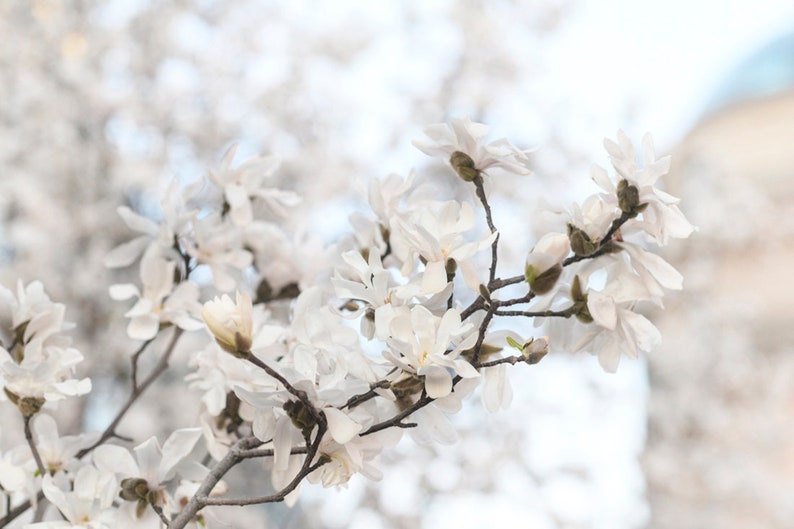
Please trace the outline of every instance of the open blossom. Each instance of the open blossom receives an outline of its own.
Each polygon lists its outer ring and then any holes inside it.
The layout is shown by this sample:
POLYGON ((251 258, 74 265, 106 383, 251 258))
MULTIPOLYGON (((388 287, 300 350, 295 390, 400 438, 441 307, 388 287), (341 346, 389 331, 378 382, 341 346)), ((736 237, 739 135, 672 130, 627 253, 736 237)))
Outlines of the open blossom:
MULTIPOLYGON (((617 134, 617 142, 609 139, 604 139, 604 145, 610 156, 612 164, 620 178, 633 188, 629 202, 634 202, 638 205, 647 204, 642 211, 642 219, 633 224, 652 237, 660 245, 666 244, 669 237, 678 238, 688 237, 694 229, 677 206, 679 199, 659 189, 655 185, 660 177, 668 173, 670 168, 670 157, 666 156, 660 159, 656 159, 651 135, 646 134, 643 139, 643 165, 640 169, 636 164, 634 147, 625 132, 619 130, 617 134)), ((619 188, 609 178, 606 171, 595 165, 592 170, 593 179, 620 207, 619 188)), ((625 210, 627 206, 625 202, 621 205, 625 210)), ((624 196, 623 201, 629 200, 624 196)))
POLYGON ((59 436, 57 425, 54 419, 49 415, 40 412, 33 420, 33 428, 38 451, 45 468, 48 472, 53 474, 60 471, 71 471, 80 464, 76 456, 79 451, 92 445, 99 437, 99 433, 93 432, 72 436, 59 436))
POLYGON ((264 186, 264 181, 272 176, 280 165, 280 161, 275 157, 255 157, 243 162, 235 168, 231 167, 238 145, 234 144, 229 148, 223 158, 220 168, 210 171, 209 176, 212 181, 223 189, 225 202, 229 209, 229 216, 236 225, 243 226, 250 223, 254 218, 251 199, 258 198, 266 203, 273 211, 282 216, 286 215, 285 206, 292 206, 300 202, 300 197, 293 192, 270 188, 264 186))
POLYGON ((593 320, 585 333, 574 347, 575 351, 586 349, 598 355, 599 363, 607 372, 616 372, 622 354, 636 360, 639 351, 648 352, 661 341, 661 333, 647 318, 633 311, 636 301, 646 298, 647 292, 637 277, 624 275, 609 281, 602 291, 590 290, 587 295, 587 305, 588 311, 593 320))
POLYGON ((474 214, 471 205, 466 202, 449 201, 441 204, 437 212, 427 207, 418 211, 409 220, 398 217, 393 218, 393 248, 395 253, 404 260, 403 274, 407 274, 414 265, 414 256, 420 256, 425 263, 425 267, 421 281, 421 294, 434 294, 444 289, 448 284, 447 268, 451 260, 461 272, 466 283, 471 289, 476 291, 480 283, 476 270, 471 260, 476 253, 488 247, 497 236, 494 232, 474 241, 467 241, 462 235, 473 228, 475 224, 474 214))
POLYGON ((243 232, 236 226, 225 220, 217 212, 193 221, 194 238, 187 246, 186 251, 199 264, 207 266, 212 273, 213 281, 216 288, 222 291, 229 291, 235 288, 237 281, 232 273, 233 270, 242 270, 251 265, 253 261, 252 253, 244 248, 243 232))
POLYGON ((115 529, 119 527, 116 522, 116 510, 113 505, 116 495, 117 483, 112 473, 98 471, 93 465, 83 465, 75 474, 73 483, 58 479, 49 474, 45 475, 42 482, 42 491, 47 499, 56 507, 65 520, 43 522, 26 525, 24 529, 115 529))
POLYGON ((134 297, 138 298, 136 304, 124 315, 131 319, 127 329, 128 334, 132 339, 148 340, 155 337, 161 325, 171 323, 185 330, 196 330, 201 328, 201 323, 191 315, 197 313, 199 292, 198 287, 195 283, 187 281, 174 285, 174 272, 177 264, 160 256, 157 247, 149 247, 140 262, 140 275, 143 288, 143 293, 134 284, 118 284, 110 287, 110 297, 116 300, 124 300, 134 297))
POLYGON ((218 344, 226 351, 235 354, 249 352, 253 343, 253 306, 249 294, 237 292, 235 303, 225 294, 205 303, 201 315, 218 344))
POLYGON ((16 296, 9 290, 4 287, 0 286, 0 311, 9 313, 11 321, 11 329, 15 334, 17 345, 21 346, 35 338, 47 344, 55 342, 59 345, 68 344, 68 339, 58 335, 61 331, 66 330, 73 325, 64 322, 65 305, 53 302, 45 292, 43 284, 39 281, 34 281, 25 286, 20 279, 17 285, 17 292, 16 296))
POLYGON ((202 479, 205 469, 197 463, 193 464, 186 460, 203 433, 200 428, 186 428, 174 431, 161 447, 156 438, 152 437, 134 448, 134 458, 127 449, 113 445, 103 445, 96 448, 93 455, 94 463, 101 472, 111 473, 122 477, 120 497, 126 501, 119 511, 119 527, 159 528, 161 522, 150 506, 155 505, 163 509, 165 513, 170 513, 171 499, 166 488, 178 473, 190 479, 202 479))
POLYGON ((158 248, 162 254, 178 259, 178 254, 173 248, 174 242, 181 239, 195 216, 196 211, 188 208, 186 204, 198 193, 201 183, 200 181, 192 185, 184 186, 175 178, 171 183, 161 202, 163 218, 159 223, 135 212, 127 206, 120 206, 117 210, 128 228, 141 234, 109 251, 104 258, 104 265, 110 268, 116 268, 130 265, 149 248, 158 248))
POLYGON ((450 308, 440 319, 422 306, 418 305, 411 308, 410 312, 397 317, 391 323, 392 337, 388 342, 391 350, 383 352, 386 359, 406 372, 424 378, 424 387, 430 397, 439 398, 448 395, 452 390, 452 372, 465 378, 478 377, 478 373, 467 360, 460 358, 460 352, 474 344, 476 337, 470 324, 461 322, 459 310, 450 308))
POLYGON ((364 437, 357 436, 349 442, 342 444, 329 437, 324 438, 320 445, 319 452, 322 456, 328 457, 330 461, 308 476, 309 482, 315 483, 319 482, 325 487, 337 486, 347 483, 353 474, 360 474, 372 480, 379 480, 382 476, 381 471, 373 464, 373 460, 384 450, 392 447, 398 442, 402 435, 401 429, 387 429, 364 437))
POLYGON ((439 156, 449 161, 454 153, 463 153, 470 158, 476 171, 484 171, 493 167, 497 167, 509 172, 526 175, 531 173, 527 151, 522 151, 505 139, 501 139, 487 144, 483 144, 483 138, 488 134, 488 126, 481 123, 474 122, 467 118, 453 118, 449 125, 445 123, 430 125, 424 131, 431 141, 424 141, 414 140, 412 143, 423 152, 431 156, 439 156))

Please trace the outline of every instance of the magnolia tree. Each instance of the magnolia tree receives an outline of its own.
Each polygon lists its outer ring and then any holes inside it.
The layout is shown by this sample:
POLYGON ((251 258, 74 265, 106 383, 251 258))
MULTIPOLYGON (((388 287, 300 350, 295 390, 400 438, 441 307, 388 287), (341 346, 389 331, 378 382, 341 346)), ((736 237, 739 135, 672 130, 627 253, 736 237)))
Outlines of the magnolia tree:
POLYGON ((131 392, 103 432, 60 437, 53 416, 60 402, 91 392, 91 381, 76 374, 84 355, 70 345, 64 305, 51 300, 38 280, 0 291, 6 320, 0 357, 1 405, 18 409, 18 424, 4 424, 3 431, 24 430, 24 442, 18 446, 0 445, 0 528, 24 522, 31 528, 198 527, 234 517, 234 506, 297 501, 302 482, 341 486, 357 473, 378 480, 378 456, 408 432, 417 440, 443 442, 454 436, 453 416, 477 390, 490 412, 508 406, 511 394, 505 371, 511 366, 538 364, 550 350, 590 351, 606 371, 615 371, 622 356, 635 358, 661 340, 657 329, 637 310, 643 302, 661 305, 664 289, 681 289, 681 274, 645 247, 688 236, 693 229, 676 206, 677 199, 655 187, 669 167, 669 157, 656 160, 650 136, 643 140, 641 166, 625 133, 605 142, 615 173, 593 166, 592 178, 602 191, 571 207, 557 230, 528 245, 524 270, 499 271, 500 235, 489 204, 489 182, 503 172, 528 176, 528 154, 504 139, 486 143, 487 126, 463 118, 426 128, 427 139, 414 142, 419 149, 450 164, 449 177, 461 179, 472 192, 470 201, 428 196, 415 173, 372 181, 368 195, 371 212, 350 215, 351 234, 324 250, 304 246, 275 219, 288 216, 299 196, 267 185, 279 167, 276 158, 259 157, 234 165, 234 147, 207 177, 191 186, 172 185, 163 198, 159 223, 125 206, 117 210, 134 235, 106 256, 107 267, 138 266, 139 283, 110 285, 109 296, 128 305, 126 339, 141 344, 131 358, 131 392), (202 411, 191 427, 177 429, 162 441, 123 438, 117 430, 129 410, 173 361, 176 344, 189 334, 203 336, 203 345, 193 339, 181 398, 201 401, 202 411), (263 482, 258 491, 239 491, 228 485, 231 470, 252 465, 263 482), (151 370, 138 369, 144 355, 158 358, 151 370))

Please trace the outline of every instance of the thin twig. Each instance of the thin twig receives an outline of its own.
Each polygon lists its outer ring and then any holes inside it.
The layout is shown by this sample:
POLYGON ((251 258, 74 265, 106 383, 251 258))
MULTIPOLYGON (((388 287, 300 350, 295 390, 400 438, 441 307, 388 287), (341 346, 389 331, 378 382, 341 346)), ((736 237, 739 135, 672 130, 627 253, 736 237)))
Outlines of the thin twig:
POLYGON ((131 373, 132 391, 136 390, 138 386, 137 378, 138 362, 139 358, 148 346, 150 344, 153 342, 156 336, 143 342, 139 348, 131 357, 131 373))
POLYGON ((33 437, 30 425, 31 420, 33 416, 24 416, 24 430, 25 438, 30 448, 37 466, 38 471, 41 476, 44 476, 45 472, 45 468, 33 437))
POLYGON ((115 435, 115 429, 132 406, 146 389, 167 369, 169 360, 175 348, 176 343, 183 332, 184 331, 176 326, 174 333, 171 339, 163 353, 158 363, 149 375, 144 379, 140 385, 133 389, 127 401, 118 412, 116 416, 103 432, 98 440, 92 445, 81 450, 76 457, 81 458, 105 442, 106 440, 115 435))

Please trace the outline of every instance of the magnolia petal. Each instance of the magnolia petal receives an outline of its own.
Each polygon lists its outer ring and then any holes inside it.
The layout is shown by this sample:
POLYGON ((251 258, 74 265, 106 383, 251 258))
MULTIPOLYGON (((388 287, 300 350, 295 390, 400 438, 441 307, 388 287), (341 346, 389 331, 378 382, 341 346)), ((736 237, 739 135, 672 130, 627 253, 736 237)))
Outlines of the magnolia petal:
POLYGON ((511 387, 506 375, 506 366, 503 364, 486 369, 484 375, 484 382, 482 390, 482 401, 486 409, 491 413, 495 412, 504 407, 507 407, 512 399, 512 392, 511 387))
POLYGON ((601 349, 598 353, 598 361, 601 366, 606 372, 613 373, 617 371, 621 356, 621 352, 618 346, 614 342, 610 342, 601 349))
POLYGON ((678 290, 682 289, 683 285, 683 277, 674 267, 661 257, 655 254, 642 250, 641 251, 643 255, 642 260, 642 264, 662 286, 669 289, 678 290))
POLYGON ((587 307, 596 324, 611 330, 615 329, 617 322, 617 311, 614 299, 610 296, 597 292, 591 291, 588 296, 587 307))
POLYGON ((661 335, 658 329, 646 318, 629 310, 622 311, 621 318, 630 328, 636 344, 643 351, 648 352, 656 345, 661 342, 661 335))
POLYGON ((286 471, 290 463, 290 454, 292 447, 292 429, 294 428, 289 418, 284 415, 277 420, 276 425, 275 432, 273 436, 274 454, 274 475, 276 471, 286 471))
POLYGON ((247 190, 242 186, 233 184, 225 186, 225 196, 230 208, 230 216, 233 222, 239 226, 244 226, 250 224, 253 219, 253 215, 247 190))
POLYGON ((127 226, 131 229, 152 236, 158 235, 159 228, 158 224, 151 220, 135 212, 127 206, 121 206, 117 208, 118 215, 119 214, 127 226))
POLYGON ((165 442, 162 449, 162 458, 159 465, 159 474, 164 481, 169 478, 169 474, 176 465, 190 453, 198 440, 201 436, 201 428, 185 428, 174 431, 165 442))
POLYGON ((125 477, 139 477, 139 469, 132 455, 127 449, 116 445, 101 445, 94 450, 92 457, 94 465, 101 471, 116 474, 125 477))
POLYGON ((423 274, 421 284, 422 292, 426 294, 432 294, 442 290, 447 284, 447 277, 445 265, 444 261, 429 261, 426 266, 425 270, 423 274))
POLYGON ((328 407, 323 410, 327 420, 329 432, 334 440, 341 444, 345 444, 355 437, 364 427, 350 418, 347 414, 336 408, 328 407))
POLYGON ((0 486, 7 492, 12 492, 21 490, 27 485, 27 473, 23 468, 12 465, 8 462, 1 458, 0 459, 0 486))
POLYGON ((109 294, 112 299, 118 301, 126 300, 135 297, 140 297, 140 291, 136 285, 127 283, 129 284, 114 284, 109 287, 109 294))
POLYGON ((436 366, 430 366, 419 372, 425 376, 425 388, 429 397, 436 399, 448 395, 452 390, 452 380, 450 374, 446 369, 436 366))
POLYGON ((52 476, 47 473, 42 481, 42 491, 47 499, 51 501, 61 512, 67 520, 77 521, 71 503, 62 490, 53 483, 52 476))
POLYGON ((152 313, 149 313, 133 317, 130 321, 127 328, 127 333, 130 338, 138 340, 148 340, 154 338, 158 333, 160 322, 158 316, 152 313))

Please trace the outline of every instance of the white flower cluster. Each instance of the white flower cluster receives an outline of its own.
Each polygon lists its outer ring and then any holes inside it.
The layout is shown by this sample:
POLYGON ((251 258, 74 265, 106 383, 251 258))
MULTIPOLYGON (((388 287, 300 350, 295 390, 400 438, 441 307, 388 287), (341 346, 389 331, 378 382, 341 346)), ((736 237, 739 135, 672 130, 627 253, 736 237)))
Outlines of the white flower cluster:
MULTIPOLYGON (((630 142, 620 133, 619 142, 606 144, 618 177, 613 181, 604 169, 593 168, 593 176, 604 192, 573 206, 567 225, 542 237, 528 253, 525 269, 507 278, 498 275, 499 237, 484 188, 486 171, 530 172, 526 153, 505 140, 484 144, 487 126, 464 119, 427 128, 430 141, 416 142, 425 153, 442 156, 480 202, 429 199, 414 191, 415 175, 374 180, 369 189, 370 215, 352 214, 353 233, 322 256, 310 240, 303 246, 269 218, 287 214, 297 196, 265 185, 278 164, 271 158, 255 158, 233 168, 234 148, 224 158, 220 168, 193 187, 170 187, 159 223, 123 207, 118 213, 139 236, 111 251, 105 264, 117 268, 139 261, 140 284, 116 284, 109 289, 114 300, 137 299, 128 313, 128 336, 149 345, 160 332, 173 336, 162 356, 162 370, 182 332, 204 329, 207 343, 190 354, 187 387, 200 393, 203 410, 192 428, 174 431, 161 448, 154 437, 133 448, 108 443, 128 406, 102 435, 59 438, 52 419, 38 412, 55 401, 90 391, 89 381, 72 378, 81 354, 63 344, 63 306, 50 301, 39 282, 0 295, 11 316, 9 346, 0 350, 0 383, 35 431, 26 446, 0 452, 0 508, 0 528, 41 491, 60 513, 60 521, 41 521, 27 527, 167 527, 206 526, 212 506, 295 501, 302 481, 341 486, 357 473, 378 479, 377 456, 409 432, 419 441, 451 442, 456 436, 449 418, 478 387, 487 410, 507 406, 511 393, 504 371, 510 364, 536 365, 552 347, 595 352, 605 369, 614 371, 622 354, 633 357, 659 340, 658 330, 635 309, 643 301, 660 304, 664 289, 681 288, 681 275, 643 245, 688 235, 692 230, 670 196, 653 186, 669 165, 667 159, 655 160, 649 138, 644 143, 644 166, 637 168, 630 142), (275 493, 260 498, 230 493, 221 479, 234 464, 263 461, 275 493), (518 318, 547 324, 548 337, 489 330, 496 318, 518 318), (508 295, 510 285, 524 285, 518 297, 508 295)), ((129 406, 160 371, 156 369, 144 382, 134 378, 129 406)))

